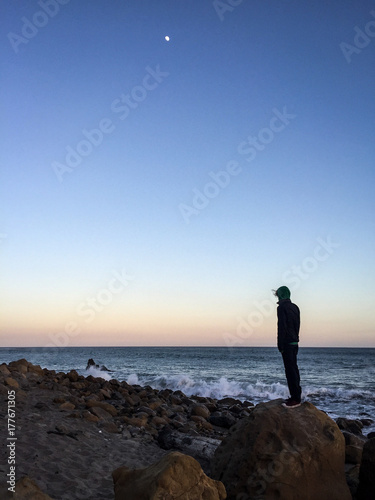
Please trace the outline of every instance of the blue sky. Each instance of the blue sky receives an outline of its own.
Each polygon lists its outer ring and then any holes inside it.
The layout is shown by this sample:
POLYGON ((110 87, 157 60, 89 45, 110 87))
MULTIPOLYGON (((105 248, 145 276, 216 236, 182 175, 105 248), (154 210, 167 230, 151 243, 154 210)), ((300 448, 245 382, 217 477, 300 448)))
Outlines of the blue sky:
POLYGON ((276 306, 270 290, 284 284, 289 286, 302 314, 301 345, 375 346, 374 325, 374 111, 375 2, 367 1, 300 2, 296 1, 105 1, 43 0, 39 2, 13 1, 2 5, 2 161, 0 239, 3 268, 1 285, 2 345, 275 345, 276 306))

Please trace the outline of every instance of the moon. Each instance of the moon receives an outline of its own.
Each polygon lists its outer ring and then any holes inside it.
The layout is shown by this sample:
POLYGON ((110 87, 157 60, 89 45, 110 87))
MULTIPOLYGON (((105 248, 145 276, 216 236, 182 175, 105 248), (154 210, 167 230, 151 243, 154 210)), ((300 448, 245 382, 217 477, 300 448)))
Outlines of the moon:
POLYGON ((168 42, 170 39, 170 37, 169 36, 165 36, 165 40, 168 42))

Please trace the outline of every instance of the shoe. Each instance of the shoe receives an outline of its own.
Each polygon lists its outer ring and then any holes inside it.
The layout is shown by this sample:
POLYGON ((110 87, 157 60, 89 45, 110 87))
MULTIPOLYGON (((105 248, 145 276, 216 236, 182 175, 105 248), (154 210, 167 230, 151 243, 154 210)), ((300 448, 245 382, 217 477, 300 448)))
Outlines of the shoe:
POLYGON ((301 402, 296 401, 290 398, 283 403, 282 402, 282 406, 286 408, 295 408, 301 406, 301 402))

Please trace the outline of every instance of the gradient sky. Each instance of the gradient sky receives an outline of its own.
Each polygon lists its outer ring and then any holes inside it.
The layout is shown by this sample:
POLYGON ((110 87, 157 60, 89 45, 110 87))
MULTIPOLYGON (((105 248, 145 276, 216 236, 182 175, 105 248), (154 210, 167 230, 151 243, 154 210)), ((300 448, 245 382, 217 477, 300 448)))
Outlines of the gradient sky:
POLYGON ((301 346, 375 346, 374 318, 375 282, 374 179, 375 139, 375 2, 342 0, 311 2, 296 0, 211 1, 197 0, 69 0, 12 1, 1 3, 2 116, 0 249, 2 261, 1 286, 1 346, 90 345, 213 345, 275 346, 276 308, 271 289, 285 284, 291 288, 292 298, 301 308, 301 346))

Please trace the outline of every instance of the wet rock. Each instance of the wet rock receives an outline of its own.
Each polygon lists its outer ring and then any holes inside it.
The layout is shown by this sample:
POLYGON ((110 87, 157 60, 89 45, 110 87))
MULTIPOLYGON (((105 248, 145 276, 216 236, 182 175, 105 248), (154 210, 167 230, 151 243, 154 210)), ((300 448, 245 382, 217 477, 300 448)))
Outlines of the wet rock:
POLYGON ((237 404, 240 405, 242 404, 240 400, 230 397, 226 397, 228 398, 224 398, 217 401, 217 404, 220 406, 227 406, 229 407, 237 404))
POLYGON ((245 401, 241 404, 245 407, 248 408, 256 406, 254 404, 254 403, 247 401, 245 401))
POLYGON ((360 421, 365 426, 369 426, 374 423, 374 422, 375 421, 370 418, 361 418, 360 421))
POLYGON ((206 476, 202 470, 198 462, 192 457, 176 452, 171 452, 156 463, 144 469, 135 469, 131 470, 126 467, 121 467, 115 470, 112 475, 114 480, 115 500, 148 500, 167 499, 196 500, 200 499, 211 500, 224 500, 226 497, 225 489, 222 483, 213 480, 206 476))
POLYGON ((336 422, 338 426, 341 430, 344 430, 356 435, 362 435, 363 423, 359 420, 355 420, 339 417, 341 418, 336 419, 336 422))
POLYGON ((100 365, 95 363, 95 361, 91 358, 90 358, 87 363, 86 370, 88 370, 92 367, 93 368, 99 369, 102 371, 110 371, 104 365, 100 366, 100 365))

